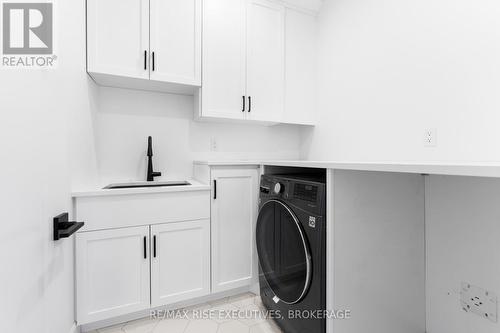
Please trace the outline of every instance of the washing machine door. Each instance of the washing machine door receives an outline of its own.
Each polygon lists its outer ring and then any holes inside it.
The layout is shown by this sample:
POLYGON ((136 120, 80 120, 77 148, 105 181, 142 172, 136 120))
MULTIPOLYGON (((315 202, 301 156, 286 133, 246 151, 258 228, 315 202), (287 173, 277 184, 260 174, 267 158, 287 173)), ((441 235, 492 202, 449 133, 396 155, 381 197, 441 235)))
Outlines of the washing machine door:
POLYGON ((294 304, 300 301, 307 293, 311 280, 311 271, 312 267, 308 241, 300 223, 293 211, 283 202, 276 200, 269 200, 261 207, 257 221, 256 240, 261 272, 269 286, 279 300, 287 304, 294 304))

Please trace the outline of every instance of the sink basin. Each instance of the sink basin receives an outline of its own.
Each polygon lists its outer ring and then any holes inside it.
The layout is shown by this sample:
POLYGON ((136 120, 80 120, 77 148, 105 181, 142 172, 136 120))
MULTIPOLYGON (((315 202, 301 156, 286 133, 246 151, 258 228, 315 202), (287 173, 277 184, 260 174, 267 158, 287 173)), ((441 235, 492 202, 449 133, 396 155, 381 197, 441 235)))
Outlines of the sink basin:
POLYGON ((162 187, 183 186, 190 185, 192 184, 186 181, 166 181, 164 182, 143 182, 121 183, 117 183, 108 185, 103 189, 118 189, 139 188, 162 187))

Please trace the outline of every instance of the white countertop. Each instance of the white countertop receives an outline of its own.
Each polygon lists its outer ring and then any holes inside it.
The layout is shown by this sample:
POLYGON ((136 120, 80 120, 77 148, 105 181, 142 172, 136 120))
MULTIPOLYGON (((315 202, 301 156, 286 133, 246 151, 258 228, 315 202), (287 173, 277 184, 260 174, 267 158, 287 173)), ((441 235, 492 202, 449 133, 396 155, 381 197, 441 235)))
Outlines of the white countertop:
POLYGON ((141 194, 162 193, 180 192, 193 191, 210 191, 210 186, 195 180, 189 179, 187 181, 192 185, 172 186, 163 186, 157 187, 137 188, 115 189, 103 189, 104 186, 108 185, 108 184, 95 188, 84 189, 78 190, 72 192, 72 198, 85 197, 112 196, 121 195, 141 194))
MULTIPOLYGON (((310 161, 298 160, 294 161, 282 160, 213 160, 206 160, 204 161, 194 161, 194 164, 214 166, 233 166, 256 165, 281 166, 343 170, 388 172, 403 173, 410 173, 440 175, 465 176, 486 177, 500 178, 500 163, 495 162, 475 163, 452 163, 442 162, 422 163, 400 162, 355 162, 333 161, 310 161)), ((195 180, 189 179, 191 185, 166 187, 133 188, 125 189, 102 189, 106 184, 102 186, 94 188, 76 190, 72 192, 72 197, 88 197, 156 193, 184 192, 189 191, 210 191, 210 186, 195 180)))
POLYGON ((455 163, 447 162, 434 162, 424 163, 402 162, 360 162, 338 161, 306 161, 302 160, 292 161, 280 160, 276 161, 240 160, 229 161, 211 160, 206 161, 196 161, 193 163, 214 166, 222 166, 226 165, 230 166, 245 165, 260 165, 281 166, 319 168, 343 170, 369 171, 388 172, 410 173, 444 175, 466 176, 489 177, 493 177, 500 178, 500 162, 455 163))

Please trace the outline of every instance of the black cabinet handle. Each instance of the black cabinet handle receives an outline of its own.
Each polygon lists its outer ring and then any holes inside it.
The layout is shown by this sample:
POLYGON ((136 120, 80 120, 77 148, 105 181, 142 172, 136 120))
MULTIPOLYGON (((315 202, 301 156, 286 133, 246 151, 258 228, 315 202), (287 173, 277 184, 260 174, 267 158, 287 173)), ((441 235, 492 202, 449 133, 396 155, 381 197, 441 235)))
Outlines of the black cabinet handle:
POLYGON ((152 52, 152 71, 155 71, 155 52, 152 52))
POLYGON ((251 100, 251 96, 249 96, 248 99, 249 106, 248 107, 248 112, 251 112, 251 106, 252 108, 251 100))
POLYGON ((245 106, 246 99, 245 96, 242 96, 242 112, 245 112, 246 107, 245 106))
POLYGON ((214 185, 214 197, 212 198, 216 199, 217 197, 217 181, 215 180, 213 181, 214 185))
POLYGON ((156 235, 154 235, 153 238, 153 257, 156 258, 156 235))
POLYGON ((144 53, 144 70, 147 70, 147 50, 145 50, 144 53))
POLYGON ((147 259, 147 238, 148 237, 144 236, 143 241, 143 247, 144 255, 144 259, 147 259))

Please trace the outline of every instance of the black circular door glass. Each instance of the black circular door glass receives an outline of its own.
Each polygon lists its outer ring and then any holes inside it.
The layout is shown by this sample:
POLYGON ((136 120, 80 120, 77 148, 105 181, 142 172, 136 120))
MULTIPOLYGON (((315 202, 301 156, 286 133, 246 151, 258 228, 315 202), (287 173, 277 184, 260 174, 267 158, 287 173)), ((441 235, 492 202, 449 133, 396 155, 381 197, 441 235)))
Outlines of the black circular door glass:
POLYGON ((278 201, 270 200, 263 205, 259 213, 257 223, 256 240, 260 266, 262 271, 269 286, 278 298, 284 302, 289 304, 293 304, 299 301, 305 294, 309 285, 311 264, 309 254, 308 245, 300 225, 292 212, 282 203, 278 201))

